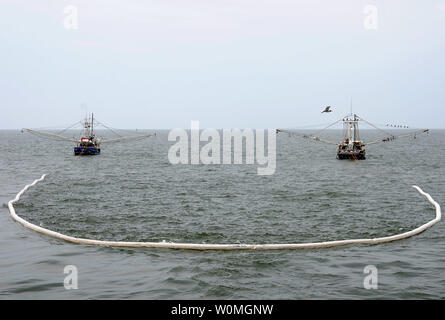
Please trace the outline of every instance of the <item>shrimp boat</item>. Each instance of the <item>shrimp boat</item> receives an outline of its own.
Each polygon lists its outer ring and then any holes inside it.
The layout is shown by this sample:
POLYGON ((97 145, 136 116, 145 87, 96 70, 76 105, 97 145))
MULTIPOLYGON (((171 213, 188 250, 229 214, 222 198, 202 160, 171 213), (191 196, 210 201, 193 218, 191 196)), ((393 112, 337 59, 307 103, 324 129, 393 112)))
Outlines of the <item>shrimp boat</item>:
MULTIPOLYGON (((403 134, 397 136, 389 132, 382 129, 351 112, 351 113, 320 130, 312 134, 300 134, 288 129, 276 129, 277 134, 281 132, 287 133, 291 136, 301 136, 304 138, 337 146, 337 159, 342 160, 346 159, 355 160, 366 160, 366 153, 365 146, 392 141, 399 138, 406 137, 412 137, 415 139, 417 135, 424 133, 429 133, 429 129, 421 129, 416 131, 403 134), (363 122, 386 135, 386 137, 372 141, 365 142, 361 139, 358 125, 359 121, 363 122), (338 123, 343 123, 343 139, 339 142, 331 141, 320 137, 319 134, 338 123)), ((403 128, 410 128, 407 126, 392 126, 390 127, 403 128)))
POLYGON ((366 155, 365 144, 360 139, 358 124, 359 119, 355 113, 353 117, 347 116, 343 119, 343 140, 339 144, 337 152, 337 159, 344 160, 342 159, 362 160, 366 160, 366 155))
POLYGON ((121 142, 124 141, 137 140, 156 135, 156 133, 142 134, 123 136, 117 131, 123 129, 114 129, 100 123, 92 113, 90 118, 86 117, 84 121, 78 121, 69 127, 59 132, 44 131, 35 129, 23 128, 22 132, 26 131, 33 134, 44 137, 48 139, 67 141, 77 143, 74 147, 74 156, 83 155, 97 155, 101 154, 101 144, 121 142), (97 126, 97 124, 111 131, 117 137, 106 139, 99 138, 94 131, 97 126), (79 138, 65 136, 61 134, 80 125, 82 126, 82 132, 79 138))
POLYGON ((99 141, 96 137, 94 133, 94 117, 91 113, 91 122, 87 119, 83 122, 84 130, 82 137, 79 140, 77 144, 74 148, 74 155, 99 155, 101 150, 99 141))

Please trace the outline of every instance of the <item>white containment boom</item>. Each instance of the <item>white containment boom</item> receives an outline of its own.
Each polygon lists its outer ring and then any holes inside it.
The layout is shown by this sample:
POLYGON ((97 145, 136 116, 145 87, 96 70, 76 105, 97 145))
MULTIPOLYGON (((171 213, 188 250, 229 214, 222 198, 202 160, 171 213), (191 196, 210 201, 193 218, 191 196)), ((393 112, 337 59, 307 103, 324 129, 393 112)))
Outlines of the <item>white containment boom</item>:
POLYGON ((441 220, 441 212, 440 205, 427 193, 417 186, 413 186, 418 192, 426 197, 429 202, 435 206, 436 212, 436 217, 432 220, 410 231, 404 233, 383 237, 367 239, 354 239, 333 241, 310 243, 259 244, 209 244, 187 243, 157 242, 132 242, 108 241, 78 238, 66 235, 40 227, 25 220, 16 214, 13 204, 17 202, 26 190, 30 187, 45 179, 46 173, 41 178, 37 179, 32 183, 27 185, 18 193, 14 199, 9 201, 8 206, 12 218, 27 228, 46 235, 73 243, 91 245, 95 245, 115 247, 140 247, 161 248, 182 249, 205 250, 268 250, 291 249, 303 249, 324 248, 355 244, 366 244, 371 245, 395 241, 411 237, 421 233, 441 220))

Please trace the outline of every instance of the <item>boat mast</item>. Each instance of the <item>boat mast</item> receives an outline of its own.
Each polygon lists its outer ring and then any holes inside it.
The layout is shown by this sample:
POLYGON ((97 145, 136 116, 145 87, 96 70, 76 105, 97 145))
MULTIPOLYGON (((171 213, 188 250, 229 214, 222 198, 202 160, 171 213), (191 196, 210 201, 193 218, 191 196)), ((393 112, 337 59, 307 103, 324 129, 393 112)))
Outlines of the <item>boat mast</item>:
POLYGON ((360 137, 359 133, 358 124, 359 119, 358 119, 357 115, 354 114, 352 119, 352 115, 348 116, 343 119, 344 125, 344 141, 348 139, 348 143, 351 147, 355 142, 360 142, 360 137))
POLYGON ((84 127, 84 137, 90 137, 91 135, 91 124, 88 120, 88 117, 85 118, 84 127))
POLYGON ((354 141, 357 142, 361 142, 360 137, 358 125, 358 122, 359 120, 356 114, 354 114, 354 122, 355 120, 354 127, 354 141))
POLYGON ((348 119, 349 133, 349 145, 351 146, 353 145, 354 137, 354 126, 351 119, 348 119))

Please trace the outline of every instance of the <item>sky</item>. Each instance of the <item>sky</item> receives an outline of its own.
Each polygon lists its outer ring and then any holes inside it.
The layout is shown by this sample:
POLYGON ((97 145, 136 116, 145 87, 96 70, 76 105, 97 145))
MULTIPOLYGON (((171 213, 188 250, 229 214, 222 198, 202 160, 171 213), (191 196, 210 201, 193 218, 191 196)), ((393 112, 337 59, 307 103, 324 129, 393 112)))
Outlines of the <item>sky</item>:
POLYGON ((140 128, 153 129, 190 128, 190 120, 199 120, 201 128, 289 128, 332 122, 349 113, 351 98, 354 112, 368 120, 380 124, 390 123, 420 128, 445 128, 445 0, 365 0, 139 0, 52 0, 0 0, 0 129, 63 127, 82 119, 86 112, 93 112, 101 122, 116 128, 140 128), (326 105, 332 106, 333 112, 320 114, 326 105), (76 25, 73 21, 73 6, 77 13, 76 25), (378 10, 370 12, 367 7, 378 10))

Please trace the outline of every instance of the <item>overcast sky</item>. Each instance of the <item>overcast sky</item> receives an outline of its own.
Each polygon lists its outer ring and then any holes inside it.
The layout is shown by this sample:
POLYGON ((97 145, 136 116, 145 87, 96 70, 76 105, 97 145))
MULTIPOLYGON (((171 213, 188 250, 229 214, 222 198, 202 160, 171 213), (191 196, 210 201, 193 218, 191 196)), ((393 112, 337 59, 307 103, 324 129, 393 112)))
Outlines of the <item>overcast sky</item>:
POLYGON ((81 0, 64 1, 58 0, 0 0, 0 129, 30 127, 67 126, 82 118, 86 111, 93 112, 101 122, 117 128, 189 128, 191 120, 199 120, 202 127, 227 128, 262 128, 295 127, 328 122, 339 118, 348 113, 351 96, 354 111, 366 119, 382 124, 393 123, 415 127, 445 127, 445 0, 387 0, 383 1, 341 0, 336 1, 296 0, 159 0, 155 1, 81 0), (66 29, 67 15, 63 10, 69 5, 75 6, 78 16, 78 29, 66 29), (365 29, 365 20, 369 23, 370 13, 364 11, 366 5, 372 5, 379 10, 377 29, 365 29), (319 112, 327 105, 331 105, 335 111, 327 115, 319 112))

